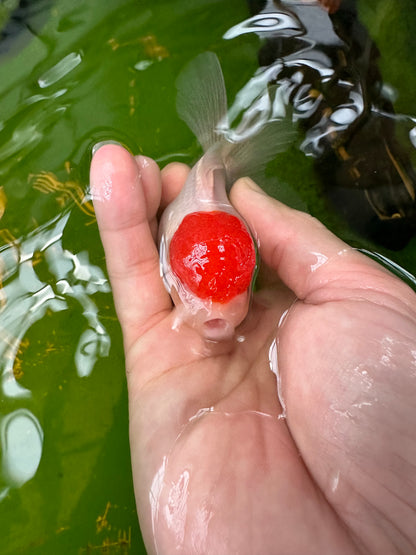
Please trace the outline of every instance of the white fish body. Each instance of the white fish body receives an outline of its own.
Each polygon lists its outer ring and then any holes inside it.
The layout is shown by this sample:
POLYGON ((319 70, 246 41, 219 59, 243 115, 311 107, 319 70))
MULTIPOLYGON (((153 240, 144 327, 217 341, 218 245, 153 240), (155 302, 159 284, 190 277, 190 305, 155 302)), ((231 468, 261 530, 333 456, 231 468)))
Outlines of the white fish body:
MULTIPOLYGON (((201 296, 191 289, 172 269, 170 247, 171 241, 186 216, 202 213, 224 213, 237 217, 244 227, 243 236, 250 231, 228 199, 227 192, 237 178, 259 170, 280 150, 293 140, 293 132, 287 129, 287 122, 275 122, 267 125, 253 137, 232 143, 228 138, 230 132, 227 121, 227 101, 224 81, 217 55, 208 52, 200 55, 187 65, 179 77, 177 83, 178 92, 177 105, 178 113, 195 134, 204 150, 204 154, 191 170, 179 195, 164 211, 159 227, 161 276, 177 308, 176 327, 184 322, 198 330, 205 339, 217 341, 232 338, 236 327, 244 320, 249 306, 251 287, 220 303, 213 297, 201 296)), ((198 272, 203 274, 205 257, 196 261, 198 272)), ((204 241, 195 249, 207 249, 204 241)), ((255 248, 252 238, 252 248, 244 241, 245 249, 255 248)), ((253 265, 251 281, 256 273, 253 265)), ((205 279, 196 274, 197 279, 205 279)))

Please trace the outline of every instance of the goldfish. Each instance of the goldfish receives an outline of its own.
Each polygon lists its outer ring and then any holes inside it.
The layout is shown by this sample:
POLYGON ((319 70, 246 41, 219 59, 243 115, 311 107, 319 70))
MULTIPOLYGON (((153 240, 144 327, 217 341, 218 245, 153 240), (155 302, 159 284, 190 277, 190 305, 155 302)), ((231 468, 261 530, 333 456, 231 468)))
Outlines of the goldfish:
POLYGON ((227 122, 227 99, 224 79, 218 58, 213 52, 204 52, 190 62, 179 75, 177 82, 177 112, 193 132, 203 148, 204 154, 192 168, 180 193, 164 210, 159 225, 159 248, 161 277, 176 307, 175 328, 184 323, 198 331, 208 341, 221 341, 233 338, 238 327, 247 315, 258 263, 256 242, 244 220, 232 205, 228 197, 229 189, 237 178, 257 172, 278 152, 287 146, 294 137, 285 120, 268 122, 259 131, 254 123, 244 122, 244 133, 233 133, 227 122))

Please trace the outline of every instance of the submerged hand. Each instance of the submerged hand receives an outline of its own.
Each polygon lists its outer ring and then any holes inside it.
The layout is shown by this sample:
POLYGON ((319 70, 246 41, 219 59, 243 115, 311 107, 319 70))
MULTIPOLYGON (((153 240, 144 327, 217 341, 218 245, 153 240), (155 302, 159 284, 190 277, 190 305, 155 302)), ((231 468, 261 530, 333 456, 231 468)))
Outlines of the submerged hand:
POLYGON ((160 278, 156 238, 158 209, 176 195, 187 175, 183 165, 170 166, 161 174, 154 162, 142 156, 136 160, 119 146, 107 145, 100 148, 92 161, 91 182, 95 207, 116 306, 124 337, 129 395, 131 451, 136 498, 142 532, 149 553, 207 554, 320 555, 416 553, 416 315, 416 295, 403 283, 374 262, 344 244, 310 216, 290 209, 266 196, 247 180, 241 180, 232 188, 231 199, 259 241, 260 256, 269 269, 262 276, 248 316, 233 347, 206 343, 191 328, 172 329, 174 310, 160 278), (281 397, 286 409, 286 418, 278 418, 283 412, 270 364, 279 373, 281 397))

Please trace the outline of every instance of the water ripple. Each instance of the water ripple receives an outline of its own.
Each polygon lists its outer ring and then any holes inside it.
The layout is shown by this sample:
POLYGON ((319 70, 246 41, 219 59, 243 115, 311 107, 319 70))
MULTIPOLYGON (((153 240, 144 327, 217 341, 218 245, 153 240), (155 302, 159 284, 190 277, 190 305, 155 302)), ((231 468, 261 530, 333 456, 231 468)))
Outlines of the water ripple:
POLYGON ((3 303, 0 307, 1 324, 0 331, 0 371, 2 375, 1 384, 4 395, 15 398, 31 396, 31 392, 18 383, 14 371, 16 356, 21 342, 30 327, 44 316, 47 310, 54 312, 62 311, 68 309, 68 299, 74 299, 81 307, 87 326, 80 335, 74 359, 76 370, 80 378, 91 373, 97 357, 107 356, 110 345, 110 339, 105 327, 99 322, 98 309, 91 296, 98 292, 110 292, 110 287, 101 269, 90 263, 86 251, 75 254, 62 247, 63 232, 71 212, 67 212, 54 218, 27 235, 0 249, 0 266, 3 285, 1 289, 3 303), (51 278, 48 283, 36 273, 36 260, 39 255, 43 257, 47 265, 51 278))

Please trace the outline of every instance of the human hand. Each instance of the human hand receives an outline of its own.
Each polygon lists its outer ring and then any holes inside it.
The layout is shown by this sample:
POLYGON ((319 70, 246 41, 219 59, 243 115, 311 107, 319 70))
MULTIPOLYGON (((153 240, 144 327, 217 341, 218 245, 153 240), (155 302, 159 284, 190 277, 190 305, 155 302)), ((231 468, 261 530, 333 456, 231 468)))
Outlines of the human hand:
POLYGON ((161 174, 155 162, 143 157, 135 159, 119 146, 104 145, 94 154, 91 170, 91 186, 117 312, 123 330, 129 398, 131 451, 136 500, 142 532, 149 554, 205 554, 320 555, 416 553, 416 343, 416 294, 379 265, 347 246, 312 217, 291 209, 265 195, 250 180, 239 180, 231 190, 231 199, 259 242, 259 250, 266 269, 260 274, 250 313, 239 329, 240 340, 232 344, 207 343, 191 328, 172 329, 174 308, 160 278, 156 243, 158 210, 176 196, 189 170, 182 165, 169 165, 161 174), (270 369, 271 347, 277 337, 277 365, 286 418, 277 394, 276 377, 270 369))

